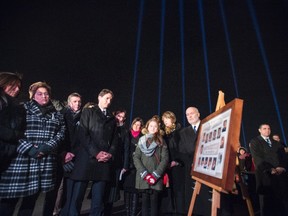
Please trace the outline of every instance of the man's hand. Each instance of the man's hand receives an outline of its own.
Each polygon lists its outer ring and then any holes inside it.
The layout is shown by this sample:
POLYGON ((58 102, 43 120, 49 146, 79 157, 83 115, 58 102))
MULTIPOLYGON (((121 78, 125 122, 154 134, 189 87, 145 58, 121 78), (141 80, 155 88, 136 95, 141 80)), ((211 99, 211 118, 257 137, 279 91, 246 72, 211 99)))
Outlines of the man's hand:
POLYGON ((279 175, 285 172, 286 171, 285 168, 281 167, 277 167, 275 168, 276 172, 276 175, 279 175))
POLYGON ((106 162, 112 158, 112 155, 109 153, 104 151, 100 151, 96 156, 97 161, 100 162, 106 162))
POLYGON ((179 163, 175 161, 172 161, 170 164, 170 168, 174 167, 179 165, 179 163))
POLYGON ((75 156, 73 153, 69 152, 67 152, 65 156, 65 163, 66 163, 72 160, 75 156))

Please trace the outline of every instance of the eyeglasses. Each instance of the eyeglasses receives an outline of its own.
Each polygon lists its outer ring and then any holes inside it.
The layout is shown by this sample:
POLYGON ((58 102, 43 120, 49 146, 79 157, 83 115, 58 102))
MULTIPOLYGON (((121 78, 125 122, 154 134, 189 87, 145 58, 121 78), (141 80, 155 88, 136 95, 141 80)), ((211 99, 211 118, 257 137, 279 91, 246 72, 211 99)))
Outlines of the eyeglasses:
POLYGON ((35 94, 40 97, 42 96, 49 97, 49 94, 46 92, 36 92, 35 94))
POLYGON ((126 119, 125 118, 125 116, 117 115, 115 116, 118 118, 126 119))

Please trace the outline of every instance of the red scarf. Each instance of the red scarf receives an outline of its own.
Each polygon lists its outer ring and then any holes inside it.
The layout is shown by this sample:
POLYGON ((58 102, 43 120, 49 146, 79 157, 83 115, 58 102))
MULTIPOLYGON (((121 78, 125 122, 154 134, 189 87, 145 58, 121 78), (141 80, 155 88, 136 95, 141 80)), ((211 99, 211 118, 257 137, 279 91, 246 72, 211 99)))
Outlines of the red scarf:
POLYGON ((134 138, 138 136, 139 136, 140 133, 140 129, 139 131, 135 131, 132 129, 131 128, 131 133, 134 138))

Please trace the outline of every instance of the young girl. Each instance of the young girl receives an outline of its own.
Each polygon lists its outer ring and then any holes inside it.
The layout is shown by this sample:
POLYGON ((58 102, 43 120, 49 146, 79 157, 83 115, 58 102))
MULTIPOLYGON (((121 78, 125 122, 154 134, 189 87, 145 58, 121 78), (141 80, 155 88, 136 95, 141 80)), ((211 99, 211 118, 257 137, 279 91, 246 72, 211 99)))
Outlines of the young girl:
POLYGON ((142 216, 158 216, 158 196, 159 192, 163 189, 163 183, 161 178, 165 171, 167 167, 169 159, 167 146, 161 135, 159 123, 156 118, 152 118, 146 123, 145 127, 141 132, 145 135, 140 138, 133 157, 134 163, 137 171, 136 174, 136 182, 135 187, 142 192, 142 216))

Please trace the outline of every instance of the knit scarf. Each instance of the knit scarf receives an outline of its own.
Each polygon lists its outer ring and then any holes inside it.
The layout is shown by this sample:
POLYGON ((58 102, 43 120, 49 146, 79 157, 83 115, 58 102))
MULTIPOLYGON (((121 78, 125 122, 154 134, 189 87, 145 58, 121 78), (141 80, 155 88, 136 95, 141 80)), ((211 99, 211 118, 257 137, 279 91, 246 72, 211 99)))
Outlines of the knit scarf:
POLYGON ((158 145, 155 141, 152 140, 153 136, 153 134, 147 134, 143 136, 139 139, 138 145, 140 149, 145 155, 149 157, 153 155, 158 145))
POLYGON ((38 107, 43 115, 46 115, 47 113, 56 112, 56 110, 54 106, 50 100, 47 104, 43 105, 41 105, 34 100, 32 100, 34 104, 38 107))

